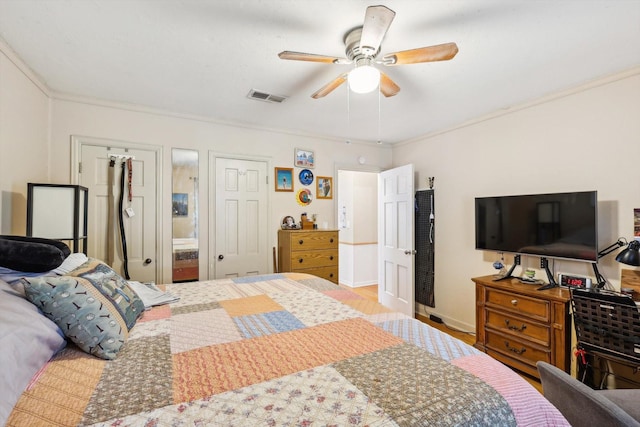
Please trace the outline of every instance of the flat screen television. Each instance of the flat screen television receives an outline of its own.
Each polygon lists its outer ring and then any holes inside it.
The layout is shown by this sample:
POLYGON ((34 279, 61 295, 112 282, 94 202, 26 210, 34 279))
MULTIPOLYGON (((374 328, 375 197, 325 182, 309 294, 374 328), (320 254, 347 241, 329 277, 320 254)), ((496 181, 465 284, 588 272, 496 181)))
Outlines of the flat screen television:
POLYGON ((475 198, 475 243, 476 249, 553 258, 596 262, 598 253, 597 242, 597 191, 592 191, 520 195, 475 198))

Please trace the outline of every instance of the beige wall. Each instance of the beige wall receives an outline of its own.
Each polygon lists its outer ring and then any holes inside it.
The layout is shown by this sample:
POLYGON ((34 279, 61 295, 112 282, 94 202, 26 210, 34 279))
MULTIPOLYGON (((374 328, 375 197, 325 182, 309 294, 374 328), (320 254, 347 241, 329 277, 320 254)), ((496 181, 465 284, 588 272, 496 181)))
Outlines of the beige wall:
POLYGON ((9 234, 24 235, 26 231, 26 202, 28 182, 48 182, 49 176, 48 136, 49 132, 49 98, 42 87, 34 82, 35 80, 26 67, 20 67, 20 62, 6 46, 0 43, 0 234, 9 234))
MULTIPOLYGON (((575 90, 542 100, 538 103, 508 110, 500 114, 432 136, 399 145, 393 148, 394 166, 413 162, 417 173, 417 187, 425 187, 427 177, 434 176, 436 228, 435 243, 435 312, 446 320, 467 329, 474 329, 475 299, 471 277, 493 274, 492 263, 499 257, 494 253, 474 250, 474 197, 481 196, 585 190, 597 190, 599 202, 599 244, 602 249, 620 236, 633 238, 633 208, 640 208, 640 185, 636 173, 640 159, 640 68, 575 90)), ((611 254, 599 263, 601 273, 619 288, 620 266, 611 254)), ((555 260, 555 271, 593 275, 590 264, 555 260)), ((538 268, 537 276, 543 278, 543 273, 539 269, 539 257, 523 257, 523 268, 538 268)))

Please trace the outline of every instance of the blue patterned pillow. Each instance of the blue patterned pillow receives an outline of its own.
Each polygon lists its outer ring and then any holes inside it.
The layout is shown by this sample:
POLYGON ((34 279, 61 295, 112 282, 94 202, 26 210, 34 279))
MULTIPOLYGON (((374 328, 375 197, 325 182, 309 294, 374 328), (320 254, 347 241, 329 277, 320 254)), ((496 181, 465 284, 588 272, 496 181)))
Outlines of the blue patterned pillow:
POLYGON ((130 330, 144 310, 144 304, 134 291, 127 285, 126 281, 108 266, 99 260, 91 259, 65 276, 28 278, 23 279, 26 297, 61 328, 65 335, 84 351, 104 359, 114 359, 127 338, 130 330))

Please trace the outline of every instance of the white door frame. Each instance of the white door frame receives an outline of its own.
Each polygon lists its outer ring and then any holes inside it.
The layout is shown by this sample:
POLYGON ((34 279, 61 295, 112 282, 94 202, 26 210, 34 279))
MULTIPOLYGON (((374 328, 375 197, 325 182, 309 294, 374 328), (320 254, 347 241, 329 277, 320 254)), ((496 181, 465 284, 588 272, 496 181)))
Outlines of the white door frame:
MULTIPOLYGON (((163 187, 162 180, 163 173, 162 162, 163 147, 159 145, 154 145, 118 140, 75 135, 71 135, 71 184, 77 185, 80 180, 80 171, 79 167, 83 145, 88 145, 104 147, 115 147, 125 149, 134 149, 152 151, 156 153, 156 220, 157 227, 156 234, 156 241, 155 258, 156 275, 158 283, 171 283, 165 279, 164 268, 164 252, 162 249, 165 245, 163 236, 164 232, 163 222, 162 199, 161 195, 163 187)), ((169 270, 168 275, 171 277, 169 270)))
MULTIPOLYGON (((208 225, 209 233, 216 231, 216 200, 215 187, 216 169, 215 167, 217 158, 266 162, 267 166, 267 171, 266 176, 268 187, 274 185, 269 173, 272 169, 272 158, 264 156, 253 156, 219 152, 213 151, 208 151, 208 212, 208 225)), ((216 255, 216 237, 209 237, 208 242, 207 279, 211 280, 215 279, 216 255)), ((272 202, 271 191, 267 190, 267 225, 271 224, 271 218, 272 202)), ((267 233, 267 242, 276 242, 276 229, 268 226, 267 233)), ((268 265, 273 265, 273 255, 267 251, 268 265)), ((278 244, 272 244, 271 247, 278 244)))

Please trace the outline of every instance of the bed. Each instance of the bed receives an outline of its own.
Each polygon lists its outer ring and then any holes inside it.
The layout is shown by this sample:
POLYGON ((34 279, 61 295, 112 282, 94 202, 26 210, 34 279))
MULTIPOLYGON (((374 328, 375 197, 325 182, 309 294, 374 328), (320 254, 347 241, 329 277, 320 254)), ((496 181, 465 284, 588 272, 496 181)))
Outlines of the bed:
POLYGON ((180 298, 177 302, 143 311, 111 360, 92 355, 70 341, 39 369, 13 407, 7 421, 7 426, 73 426, 78 425, 123 426, 415 426, 419 425, 554 426, 568 425, 560 413, 520 376, 487 355, 450 336, 402 314, 391 312, 382 306, 323 279, 306 274, 284 273, 267 275, 166 285, 162 288, 180 298))

